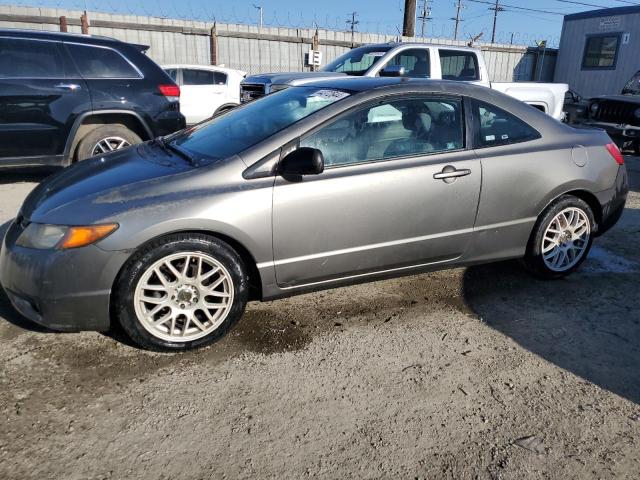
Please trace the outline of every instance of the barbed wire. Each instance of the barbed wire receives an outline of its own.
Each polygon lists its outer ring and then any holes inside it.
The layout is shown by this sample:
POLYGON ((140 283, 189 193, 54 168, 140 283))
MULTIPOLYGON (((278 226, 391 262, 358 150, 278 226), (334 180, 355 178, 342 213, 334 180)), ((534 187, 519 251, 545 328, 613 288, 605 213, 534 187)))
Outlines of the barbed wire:
MULTIPOLYGON (((99 4, 93 0, 86 0, 89 12, 110 14, 140 16, 187 21, 198 21, 257 26, 259 19, 259 11, 251 6, 241 7, 234 5, 213 5, 212 3, 183 0, 179 2, 156 0, 153 6, 143 0, 129 1, 122 4, 109 0, 100 0, 99 4)), ((315 29, 347 32, 346 15, 324 14, 315 14, 305 17, 302 12, 286 12, 263 9, 263 27, 270 28, 315 29)), ((539 41, 545 40, 550 48, 559 46, 560 37, 547 34, 505 31, 498 30, 496 34, 496 43, 530 46, 534 46, 539 41)), ((85 0, 0 0, 0 6, 15 6, 29 8, 48 8, 81 11, 85 9, 85 0)), ((486 14, 478 10, 476 15, 469 15, 459 30, 458 40, 466 41, 482 32, 484 34, 477 43, 489 43, 491 25, 476 25, 477 20, 488 22, 493 13, 486 14)), ((398 0, 398 23, 391 22, 371 21, 359 16, 358 33, 394 36, 399 36, 401 29, 401 2, 398 0)), ((432 20, 425 25, 425 39, 453 40, 455 23, 442 17, 439 22, 432 20)), ((417 31, 422 26, 418 22, 417 31)))

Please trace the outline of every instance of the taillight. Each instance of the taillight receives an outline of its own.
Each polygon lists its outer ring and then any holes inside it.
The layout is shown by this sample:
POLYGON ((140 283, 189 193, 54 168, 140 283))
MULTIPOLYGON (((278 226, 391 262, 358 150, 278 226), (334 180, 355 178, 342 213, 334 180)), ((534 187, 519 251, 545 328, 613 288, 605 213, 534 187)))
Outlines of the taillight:
POLYGON ((619 165, 623 165, 624 163, 624 157, 615 143, 610 143, 606 145, 605 146, 605 147, 614 159, 619 165))
POLYGON ((158 88, 161 94, 168 98, 170 100, 176 101, 179 100, 180 94, 180 87, 176 85, 159 85, 158 88))

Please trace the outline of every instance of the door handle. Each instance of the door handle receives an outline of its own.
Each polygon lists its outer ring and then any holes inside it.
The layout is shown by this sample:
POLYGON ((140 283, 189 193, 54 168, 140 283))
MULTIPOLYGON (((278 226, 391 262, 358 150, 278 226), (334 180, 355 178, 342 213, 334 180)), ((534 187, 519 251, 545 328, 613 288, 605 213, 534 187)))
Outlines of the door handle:
POLYGON ((77 84, 67 83, 61 83, 54 86, 56 87, 54 88, 68 90, 74 92, 72 91, 77 91, 81 89, 81 86, 77 84))
POLYGON ((471 174, 471 169, 457 169, 454 167, 449 165, 444 167, 442 171, 433 175, 433 178, 437 180, 443 180, 448 183, 452 182, 458 177, 466 176, 471 174))

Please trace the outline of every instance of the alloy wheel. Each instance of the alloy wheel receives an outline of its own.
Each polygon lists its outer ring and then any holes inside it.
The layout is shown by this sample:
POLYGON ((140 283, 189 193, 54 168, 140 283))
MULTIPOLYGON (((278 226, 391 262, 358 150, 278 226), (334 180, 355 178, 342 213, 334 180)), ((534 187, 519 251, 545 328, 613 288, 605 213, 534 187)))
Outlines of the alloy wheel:
POLYGON ((234 298, 234 289, 230 274, 224 266, 212 256, 199 252, 180 252, 165 257, 157 261, 146 270, 137 283, 134 295, 135 310, 138 320, 147 331, 156 337, 170 342, 185 342, 202 338, 217 329, 225 320, 233 304, 234 298))
POLYGON ((563 272, 575 266, 584 255, 588 248, 591 230, 589 218, 583 210, 573 207, 569 207, 558 213, 549 224, 545 231, 542 241, 542 256, 546 267, 555 272, 563 272))
POLYGON ((111 136, 102 139, 96 143, 92 150, 92 155, 98 155, 121 149, 130 146, 130 142, 121 137, 115 136, 111 136))

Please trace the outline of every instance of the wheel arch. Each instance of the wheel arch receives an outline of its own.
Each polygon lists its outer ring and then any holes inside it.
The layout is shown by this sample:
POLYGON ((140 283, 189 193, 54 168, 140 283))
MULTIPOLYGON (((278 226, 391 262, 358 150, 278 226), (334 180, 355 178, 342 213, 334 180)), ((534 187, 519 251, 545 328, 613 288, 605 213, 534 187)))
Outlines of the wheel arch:
POLYGON ((142 116, 135 111, 125 110, 98 110, 83 113, 76 118, 66 143, 64 152, 65 166, 73 162, 78 145, 84 136, 88 134, 92 129, 100 125, 121 124, 128 128, 135 133, 143 140, 148 140, 154 137, 153 133, 148 124, 142 116))
POLYGON ((135 254, 148 245, 148 244, 176 234, 189 234, 204 235, 224 241, 236 251, 246 266, 249 279, 249 300, 258 300, 262 299, 262 279, 259 271, 257 267, 257 263, 253 255, 250 251, 243 243, 232 237, 226 234, 215 231, 203 229, 177 229, 148 239, 131 250, 127 260, 123 263, 113 281, 112 292, 114 292, 123 272, 135 254))
POLYGON ((226 103, 224 104, 219 106, 215 111, 213 115, 213 117, 225 112, 225 111, 233 109, 239 106, 239 104, 235 103, 226 103))
POLYGON ((559 192, 554 193, 543 206, 539 210, 537 215, 538 219, 554 201, 563 196, 568 195, 579 198, 587 203, 592 210, 596 224, 596 229, 600 226, 603 220, 603 212, 602 207, 596 195, 586 188, 582 187, 576 187, 572 188, 567 188, 563 189, 559 192))

